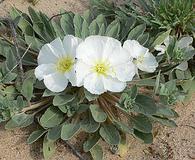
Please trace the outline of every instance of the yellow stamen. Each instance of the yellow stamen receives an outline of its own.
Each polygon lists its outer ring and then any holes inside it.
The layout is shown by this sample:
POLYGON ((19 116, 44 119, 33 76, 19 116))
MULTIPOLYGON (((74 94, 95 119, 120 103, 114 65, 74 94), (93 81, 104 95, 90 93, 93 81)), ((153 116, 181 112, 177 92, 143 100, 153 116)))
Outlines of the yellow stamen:
POLYGON ((108 63, 103 62, 100 62, 96 63, 97 64, 93 67, 93 71, 100 75, 102 75, 106 76, 108 71, 109 71, 110 66, 109 65, 108 63))
POLYGON ((143 63, 144 59, 144 55, 139 56, 135 61, 134 59, 135 64, 142 63, 143 63))
POLYGON ((72 58, 68 56, 60 59, 59 59, 56 65, 57 72, 58 71, 62 73, 64 73, 70 71, 74 63, 74 62, 73 58, 72 58))

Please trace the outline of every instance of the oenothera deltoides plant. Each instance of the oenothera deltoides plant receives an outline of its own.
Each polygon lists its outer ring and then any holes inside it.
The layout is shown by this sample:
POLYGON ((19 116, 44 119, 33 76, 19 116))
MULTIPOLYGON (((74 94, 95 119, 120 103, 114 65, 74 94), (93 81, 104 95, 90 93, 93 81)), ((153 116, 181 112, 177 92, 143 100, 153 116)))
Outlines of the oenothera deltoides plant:
POLYGON ((44 45, 41 49, 38 58, 38 62, 39 66, 35 70, 35 76, 40 80, 44 79, 44 84, 50 91, 55 92, 61 92, 67 87, 69 81, 73 86, 77 86, 79 87, 84 86, 91 94, 100 95, 108 91, 113 92, 122 92, 126 88, 127 82, 132 80, 136 73, 138 73, 138 68, 143 71, 150 72, 154 72, 158 66, 158 64, 154 56, 150 53, 148 49, 140 45, 138 41, 132 40, 128 40, 124 42, 124 46, 122 48, 121 42, 116 39, 110 37, 102 36, 90 36, 83 40, 70 35, 64 37, 63 43, 59 37, 53 41, 49 44, 44 45))
MULTIPOLYGON (((63 11, 58 16, 50 19, 43 13, 34 11, 31 7, 29 11, 30 16, 14 8, 10 13, 13 24, 12 29, 15 28, 14 32, 9 30, 0 34, 0 52, 1 56, 0 79, 1 83, 0 90, 0 122, 8 121, 5 126, 8 129, 23 128, 35 123, 39 124, 39 128, 30 135, 27 141, 31 144, 43 137, 43 153, 45 158, 49 157, 54 153, 56 141, 61 139, 66 142, 79 133, 85 132, 85 141, 83 144, 83 152, 90 152, 93 159, 103 159, 103 151, 99 143, 102 140, 108 143, 111 147, 119 150, 119 155, 121 150, 128 146, 126 139, 126 135, 130 135, 141 140, 145 143, 152 143, 153 139, 153 124, 157 122, 170 127, 176 127, 176 123, 172 120, 178 116, 173 107, 176 102, 186 100, 194 90, 194 69, 191 64, 193 63, 194 48, 191 46, 192 40, 189 36, 183 37, 178 39, 174 36, 169 36, 170 30, 153 35, 152 30, 148 30, 147 25, 136 21, 133 17, 116 18, 115 20, 107 20, 102 14, 95 16, 90 11, 86 11, 83 15, 63 11), (180 65, 188 61, 189 67, 184 70, 180 65)), ((2 28, 8 28, 11 23, 7 23, 7 19, 0 22, 2 28)))

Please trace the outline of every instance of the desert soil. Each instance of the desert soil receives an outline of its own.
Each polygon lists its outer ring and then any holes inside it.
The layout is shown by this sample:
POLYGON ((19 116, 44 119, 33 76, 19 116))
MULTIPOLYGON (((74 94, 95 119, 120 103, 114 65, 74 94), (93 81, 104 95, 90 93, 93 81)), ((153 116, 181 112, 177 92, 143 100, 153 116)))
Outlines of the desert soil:
MULTIPOLYGON (((186 104, 179 104, 175 107, 180 116, 177 120, 178 128, 171 128, 163 127, 159 128, 158 132, 154 140, 153 144, 149 145, 145 145, 131 137, 128 137, 128 154, 123 157, 118 156, 117 154, 113 155, 109 150, 109 146, 102 142, 101 143, 104 149, 105 153, 105 160, 191 160, 195 159, 195 94, 191 101, 186 104)), ((22 129, 13 131, 5 131, 3 124, 0 127, 0 160, 42 160, 41 142, 38 142, 32 145, 27 145, 26 140, 29 135, 36 126, 30 127, 26 129, 22 129)), ((35 9, 40 10, 50 16, 57 14, 61 8, 70 11, 82 13, 89 5, 89 0, 55 0, 57 1, 49 0, 40 0, 34 7, 35 9)), ((24 0, 0 0, 0 16, 7 16, 9 11, 12 6, 14 6, 23 11, 27 13, 27 9, 31 4, 24 0)), ((52 160, 76 160, 78 159, 71 151, 68 147, 61 142, 57 142, 57 151, 52 160)), ((71 142, 76 148, 82 152, 81 143, 81 138, 78 138, 84 136, 82 134, 74 138, 71 142)))

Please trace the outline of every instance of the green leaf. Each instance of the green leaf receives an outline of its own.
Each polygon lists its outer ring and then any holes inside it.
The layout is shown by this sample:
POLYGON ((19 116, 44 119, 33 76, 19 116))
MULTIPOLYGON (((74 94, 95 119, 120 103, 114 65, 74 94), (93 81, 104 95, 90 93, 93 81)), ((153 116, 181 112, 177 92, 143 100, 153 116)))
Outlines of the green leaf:
POLYGON ((139 35, 138 42, 142 45, 144 45, 148 42, 149 38, 149 33, 146 33, 144 34, 140 36, 139 35))
POLYGON ((21 114, 17 114, 13 116, 11 120, 9 120, 5 126, 6 129, 12 129, 19 128, 23 128, 28 126, 34 122, 34 115, 32 114, 19 113, 21 114))
POLYGON ((124 19, 121 20, 124 21, 121 25, 123 26, 121 30, 120 36, 121 34, 121 40, 124 40, 126 38, 130 31, 134 26, 136 22, 136 19, 133 17, 127 17, 124 19))
POLYGON ((59 93, 56 93, 51 91, 47 89, 46 88, 43 94, 43 97, 46 97, 59 95, 59 93))
POLYGON ((88 139, 86 139, 88 140, 84 142, 83 147, 84 152, 87 152, 91 150, 98 142, 100 138, 100 135, 96 133, 97 134, 90 135, 88 139))
POLYGON ((48 130, 47 137, 48 140, 56 141, 57 140, 61 137, 61 127, 62 129, 61 125, 59 126, 57 126, 52 128, 48 130))
POLYGON ((34 23, 41 22, 41 20, 39 14, 31 7, 29 7, 28 9, 29 15, 30 13, 31 18, 34 23))
POLYGON ((82 37, 81 32, 82 34, 82 29, 83 19, 79 14, 75 14, 73 21, 75 30, 75 36, 81 38, 82 37))
POLYGON ((147 86, 150 87, 148 86, 154 87, 155 85, 156 80, 154 79, 142 79, 136 82, 137 87, 138 86, 147 86))
POLYGON ((156 78, 156 81, 154 91, 156 95, 157 93, 159 88, 160 82, 161 71, 160 70, 156 78))
POLYGON ((89 28, 88 30, 89 25, 87 21, 85 20, 83 20, 82 29, 81 35, 82 39, 84 39, 89 36, 89 28))
POLYGON ((90 105, 90 109, 93 117, 96 122, 100 122, 100 123, 105 121, 107 117, 107 114, 97 105, 90 105))
POLYGON ((117 20, 113 21, 107 28, 106 32, 106 36, 113 37, 114 38, 118 38, 119 37, 120 27, 120 22, 117 20))
POLYGON ((30 144, 34 143, 36 141, 44 135, 47 131, 42 129, 41 130, 37 130, 31 133, 27 140, 27 143, 30 144))
POLYGON ((134 134, 135 136, 143 141, 145 142, 143 143, 150 144, 153 142, 153 137, 152 133, 143 133, 137 130, 134 130, 134 134))
POLYGON ((136 26, 134 29, 133 28, 129 34, 127 39, 136 40, 143 34, 146 28, 146 25, 144 24, 143 24, 136 26))
POLYGON ((128 133, 126 134, 131 134, 133 132, 133 128, 126 124, 120 121, 115 121, 114 124, 117 128, 123 132, 128 133))
POLYGON ((176 117, 176 115, 175 111, 172 110, 169 106, 159 105, 157 109, 157 111, 155 115, 160 116, 162 116, 165 117, 163 116, 172 118, 176 117))
POLYGON ((84 88, 85 97, 86 97, 88 101, 92 101, 97 99, 98 97, 98 95, 91 94, 90 92, 85 89, 84 88))
POLYGON ((61 134, 61 138, 64 140, 68 140, 72 138, 77 132, 78 134, 78 132, 80 128, 80 124, 76 123, 71 123, 67 124, 65 123, 62 127, 61 134))
POLYGON ((96 145, 90 150, 91 155, 94 160, 103 160, 103 151, 101 147, 102 146, 96 145))
POLYGON ((56 95, 53 100, 53 105, 56 106, 61 106, 66 104, 74 100, 75 96, 75 95, 66 94, 64 95, 56 95))
POLYGON ((137 95, 136 99, 135 100, 135 104, 133 106, 133 110, 136 112, 141 113, 147 115, 151 115, 156 113, 157 109, 157 107, 154 100, 151 98, 147 96, 143 95, 137 95))
POLYGON ((92 19, 91 15, 91 11, 90 10, 86 10, 83 14, 83 19, 88 23, 90 23, 92 19))
POLYGON ((41 127, 42 126, 46 128, 51 128, 56 126, 60 124, 64 119, 64 114, 56 107, 52 106, 48 108, 42 116, 40 120, 41 127))
POLYGON ((177 127, 177 125, 174 121, 167 118, 160 117, 156 116, 152 116, 151 118, 156 121, 157 121, 163 125, 165 125, 169 127, 177 127))
POLYGON ((69 35, 74 35, 74 32, 73 19, 71 15, 72 14, 70 14, 66 13, 68 14, 63 14, 61 19, 60 20, 61 27, 64 32, 65 35, 71 34, 69 35))
POLYGON ((39 39, 34 36, 31 36, 25 35, 25 41, 30 47, 31 48, 36 51, 39 51, 44 44, 44 41, 43 41, 39 39))
POLYGON ((99 132, 102 138, 108 143, 112 145, 118 145, 120 141, 120 135, 117 129, 112 125, 106 125, 108 124, 104 125, 100 128, 99 132))
POLYGON ((65 105, 61 105, 63 106, 58 106, 58 107, 63 113, 67 113, 68 111, 67 106, 65 105))
POLYGON ((97 19, 93 20, 91 24, 89 26, 89 31, 90 35, 97 35, 99 32, 99 27, 96 21, 96 20, 97 19))
POLYGON ((159 45, 163 43, 164 41, 169 35, 171 31, 171 29, 167 31, 160 34, 157 38, 153 43, 152 46, 155 47, 157 45, 159 45))
POLYGON ((100 126, 100 123, 98 123, 93 119, 92 115, 89 114, 89 115, 84 118, 81 122, 81 128, 87 132, 88 133, 93 133, 97 131, 100 126))
POLYGON ((51 158, 54 154, 56 150, 56 148, 55 141, 48 140, 46 135, 43 142, 43 153, 44 157, 46 160, 51 158))
POLYGON ((79 104, 79 109, 78 107, 77 113, 80 114, 87 111, 89 108, 89 104, 79 104))
POLYGON ((150 121, 147 116, 141 115, 142 114, 138 115, 132 118, 134 119, 132 119, 134 126, 134 128, 139 131, 145 133, 151 133, 152 129, 152 125, 150 121))
POLYGON ((21 30, 22 30, 23 34, 32 35, 33 33, 32 24, 31 26, 30 18, 25 14, 20 11, 14 7, 11 9, 10 15, 13 20, 14 20, 19 17, 19 21, 17 25, 21 30))
POLYGON ((32 78, 27 78, 29 79, 25 79, 22 85, 22 89, 21 92, 24 97, 29 101, 30 101, 33 96, 33 87, 34 79, 32 78))
POLYGON ((172 94, 177 91, 176 80, 171 80, 165 83, 166 84, 161 84, 160 93, 160 95, 164 95, 167 96, 172 94))
POLYGON ((138 90, 136 85, 134 85, 130 88, 125 90, 125 93, 129 94, 128 95, 131 99, 135 99, 138 93, 138 90))
POLYGON ((106 33, 106 27, 103 23, 101 27, 100 27, 98 35, 104 36, 106 33))
POLYGON ((63 39, 65 35, 60 25, 58 24, 60 23, 58 23, 54 20, 51 21, 53 27, 56 34, 56 37, 61 37, 59 38, 63 39))

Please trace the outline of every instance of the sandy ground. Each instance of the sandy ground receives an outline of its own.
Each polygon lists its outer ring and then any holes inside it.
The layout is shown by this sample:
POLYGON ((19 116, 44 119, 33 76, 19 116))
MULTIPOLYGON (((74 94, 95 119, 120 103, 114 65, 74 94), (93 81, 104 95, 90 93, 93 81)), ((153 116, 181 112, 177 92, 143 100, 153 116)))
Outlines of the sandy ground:
POLYGON ((47 13, 48 16, 51 16, 59 13, 60 9, 64 9, 68 11, 75 11, 79 13, 88 8, 89 2, 89 0, 39 0, 37 4, 34 6, 30 3, 28 3, 28 0, 1 0, 0 1, 0 16, 5 15, 7 15, 11 7, 14 6, 20 10, 27 12, 28 6, 32 6, 32 7, 45 13, 47 13), (1 2, 2 1, 2 4, 1 2))
MULTIPOLYGON (((157 135, 154 140, 154 143, 150 145, 145 145, 139 142, 131 137, 128 138, 128 154, 122 158, 117 155, 113 155, 109 150, 109 146, 102 142, 101 141, 104 150, 108 150, 105 154, 105 160, 191 160, 195 159, 195 95, 190 103, 184 105, 182 104, 175 107, 180 116, 177 120, 178 128, 171 128, 161 127, 159 130, 157 135)), ((0 160, 42 160, 41 142, 38 142, 32 145, 27 145, 26 140, 28 136, 31 132, 33 127, 25 129, 12 131, 5 131, 2 124, 0 127, 0 160)), ((89 4, 89 0, 55 0, 57 1, 49 0, 40 0, 34 8, 35 8, 44 12, 51 16, 58 13, 61 8, 71 11, 79 12, 80 13, 87 8, 89 4)), ((26 12, 27 8, 30 4, 24 0, 0 0, 0 16, 6 16, 11 6, 14 6, 26 12)), ((59 142, 57 145, 57 151, 55 155, 52 160, 78 160, 72 153, 67 146, 59 142)), ((81 146, 78 144, 81 144, 81 140, 76 137, 70 142, 77 148, 82 152, 81 146)), ((83 135, 79 135, 78 137, 83 137, 83 135)))

